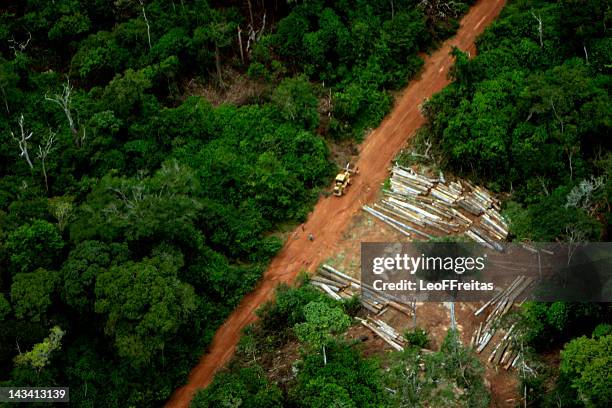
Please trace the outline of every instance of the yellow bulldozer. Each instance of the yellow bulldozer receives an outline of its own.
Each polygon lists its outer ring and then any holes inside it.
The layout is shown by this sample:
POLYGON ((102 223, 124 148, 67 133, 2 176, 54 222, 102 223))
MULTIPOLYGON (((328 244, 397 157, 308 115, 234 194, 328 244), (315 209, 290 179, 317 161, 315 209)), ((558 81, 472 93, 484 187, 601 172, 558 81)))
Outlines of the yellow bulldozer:
POLYGON ((334 196, 342 196, 345 192, 347 188, 351 183, 351 176, 358 174, 358 168, 351 169, 350 164, 351 163, 347 163, 346 167, 340 172, 339 172, 335 178, 335 182, 333 192, 334 196))

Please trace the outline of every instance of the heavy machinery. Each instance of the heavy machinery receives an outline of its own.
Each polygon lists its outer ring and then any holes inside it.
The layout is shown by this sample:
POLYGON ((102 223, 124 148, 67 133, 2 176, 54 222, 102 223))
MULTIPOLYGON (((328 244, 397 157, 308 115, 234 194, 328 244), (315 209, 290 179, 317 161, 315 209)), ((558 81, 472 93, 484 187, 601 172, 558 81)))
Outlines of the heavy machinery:
POLYGON ((358 168, 350 169, 350 163, 347 163, 345 169, 338 173, 335 179, 335 183, 333 193, 336 196, 342 196, 345 192, 347 188, 351 183, 351 176, 358 174, 358 168))

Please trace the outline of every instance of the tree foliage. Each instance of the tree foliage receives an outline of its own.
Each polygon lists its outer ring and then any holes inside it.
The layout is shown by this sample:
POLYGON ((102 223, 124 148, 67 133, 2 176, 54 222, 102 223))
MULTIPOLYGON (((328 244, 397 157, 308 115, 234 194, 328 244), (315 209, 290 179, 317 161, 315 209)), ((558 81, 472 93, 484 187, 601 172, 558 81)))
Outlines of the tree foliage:
POLYGON ((612 359, 611 355, 612 349, 612 335, 606 335, 596 338, 579 337, 567 343, 561 353, 561 360, 560 369, 561 373, 569 378, 572 386, 578 393, 580 399, 586 407, 608 407, 612 401, 612 392, 609 381, 612 376, 612 359))
POLYGON ((31 351, 20 354, 14 359, 17 365, 27 365, 38 371, 42 370, 46 366, 47 366, 51 358, 53 352, 61 348, 61 341, 65 334, 65 333, 58 325, 51 328, 49 336, 40 343, 36 344, 31 351))
POLYGON ((56 227, 48 222, 41 220, 36 220, 31 223, 23 225, 11 233, 7 238, 6 247, 11 254, 10 259, 10 263, 12 271, 17 272, 33 272, 33 270, 40 267, 45 268, 54 266, 59 256, 59 251, 63 248, 64 243, 56 227))
POLYGON ((305 322, 296 324, 294 331, 299 339, 314 349, 323 349, 324 361, 327 362, 325 351, 326 344, 333 340, 335 336, 340 334, 346 330, 350 324, 350 320, 340 307, 331 307, 327 304, 323 302, 311 302, 304 307, 305 322))
POLYGON ((265 375, 261 367, 254 366, 254 367, 243 368, 235 372, 223 372, 216 376, 215 379, 211 385, 197 394, 191 404, 191 406, 196 408, 200 407, 227 406, 240 406, 258 408, 279 408, 284 406, 282 402, 282 395, 280 389, 266 379, 265 375))
POLYGON ((101 273, 96 282, 96 298, 95 311, 106 316, 105 332, 114 338, 114 343, 119 355, 137 366, 150 362, 155 353, 163 352, 167 342, 176 334, 182 324, 186 323, 196 307, 195 295, 192 287, 179 281, 176 275, 183 262, 181 258, 173 254, 161 253, 152 258, 147 258, 138 263, 130 262, 112 267, 106 272, 101 273))
POLYGON ((449 331, 439 351, 431 353, 421 353, 420 348, 410 347, 401 352, 394 354, 391 358, 389 370, 384 377, 386 387, 395 391, 389 395, 389 407, 413 406, 417 407, 440 406, 489 407, 490 394, 483 381, 484 368, 480 362, 470 350, 465 348, 459 341, 456 332, 449 331))
POLYGON ((11 297, 14 307, 14 311, 17 318, 22 318, 26 317, 36 321, 40 320, 45 314, 47 310, 53 303, 53 297, 58 281, 58 273, 40 268, 35 271, 27 273, 19 273, 14 276, 11 288, 11 297))
POLYGON ((334 342, 328 345, 328 361, 325 365, 317 353, 306 355, 299 365, 296 383, 289 396, 290 403, 298 407, 314 407, 318 408, 329 407, 374 407, 379 406, 385 401, 377 363, 372 360, 364 359, 357 350, 343 343, 334 342))

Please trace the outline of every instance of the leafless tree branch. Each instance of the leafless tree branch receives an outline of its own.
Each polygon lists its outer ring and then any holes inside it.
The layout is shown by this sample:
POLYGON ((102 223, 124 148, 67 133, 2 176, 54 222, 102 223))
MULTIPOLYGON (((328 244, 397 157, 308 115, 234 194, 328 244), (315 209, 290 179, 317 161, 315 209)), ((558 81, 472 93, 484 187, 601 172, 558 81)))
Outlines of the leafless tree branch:
POLYGON ((17 142, 20 150, 20 157, 24 157, 30 168, 33 169, 33 165, 30 159, 28 149, 28 140, 32 138, 33 132, 27 132, 24 127, 24 117, 22 113, 18 121, 20 129, 20 134, 18 138, 11 130, 11 135, 13 139, 17 142))
POLYGON ((22 42, 16 41, 13 36, 12 39, 8 40, 9 44, 9 49, 12 49, 15 55, 16 56, 17 56, 19 52, 25 52, 26 49, 30 42, 32 38, 32 36, 30 32, 28 32, 28 38, 26 41, 22 42))
POLYGON ((39 144, 38 149, 37 157, 41 160, 42 169, 45 183, 47 193, 49 189, 48 184, 48 180, 46 168, 46 159, 49 153, 52 149, 55 142, 55 138, 56 134, 49 129, 49 134, 44 141, 44 146, 39 144))

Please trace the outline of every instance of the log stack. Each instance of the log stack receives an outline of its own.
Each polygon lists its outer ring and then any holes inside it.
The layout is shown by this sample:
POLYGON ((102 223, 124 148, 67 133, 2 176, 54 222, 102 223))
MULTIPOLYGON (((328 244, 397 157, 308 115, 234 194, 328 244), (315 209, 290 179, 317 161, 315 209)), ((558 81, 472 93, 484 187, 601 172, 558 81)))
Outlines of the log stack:
POLYGON ((501 330, 503 317, 512 309, 523 292, 534 283, 535 279, 531 277, 518 276, 508 287, 500 292, 475 312, 475 316, 487 313, 485 318, 474 333, 471 340, 471 346, 475 348, 477 353, 481 353, 491 344, 492 349, 489 355, 488 361, 501 366, 508 370, 510 367, 515 366, 519 358, 520 352, 515 346, 515 325, 513 325, 507 330, 501 330), (493 341, 498 331, 500 339, 493 341))
POLYGON ((405 235, 419 240, 432 238, 436 236, 464 234, 487 248, 502 250, 499 243, 508 237, 508 226, 499 212, 501 203, 485 188, 473 185, 465 180, 446 181, 443 176, 433 179, 417 173, 411 168, 395 165, 392 170, 389 190, 383 190, 384 198, 372 206, 365 205, 362 209, 405 235))
POLYGON ((362 284, 359 280, 352 277, 327 264, 324 264, 318 269, 317 273, 310 278, 310 284, 321 290, 330 297, 336 300, 349 299, 355 296, 359 297, 362 306, 368 311, 374 314, 374 317, 369 316, 365 319, 358 319, 363 325, 371 330, 396 350, 403 350, 405 343, 405 339, 393 328, 378 318, 390 308, 394 309, 411 317, 414 315, 415 303, 407 304, 389 294, 383 293, 366 284, 362 284))
POLYGON ((323 264, 318 270, 317 273, 310 278, 310 283, 324 292, 329 296, 336 300, 347 299, 355 296, 359 296, 363 307, 373 313, 382 314, 382 311, 387 308, 392 308, 409 316, 413 316, 414 304, 408 304, 393 295, 380 292, 370 285, 364 284, 359 280, 348 275, 327 264, 323 264))

